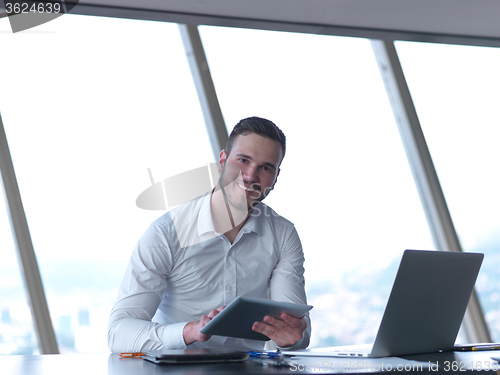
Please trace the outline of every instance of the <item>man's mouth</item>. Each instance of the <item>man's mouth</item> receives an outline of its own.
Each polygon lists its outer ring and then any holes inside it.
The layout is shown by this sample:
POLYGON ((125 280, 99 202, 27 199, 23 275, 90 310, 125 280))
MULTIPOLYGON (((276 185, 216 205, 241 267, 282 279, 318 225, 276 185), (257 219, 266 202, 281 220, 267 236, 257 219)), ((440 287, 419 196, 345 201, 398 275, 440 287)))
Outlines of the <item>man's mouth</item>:
POLYGON ((256 192, 259 191, 245 186, 239 183, 236 184, 242 189, 249 192, 256 192))

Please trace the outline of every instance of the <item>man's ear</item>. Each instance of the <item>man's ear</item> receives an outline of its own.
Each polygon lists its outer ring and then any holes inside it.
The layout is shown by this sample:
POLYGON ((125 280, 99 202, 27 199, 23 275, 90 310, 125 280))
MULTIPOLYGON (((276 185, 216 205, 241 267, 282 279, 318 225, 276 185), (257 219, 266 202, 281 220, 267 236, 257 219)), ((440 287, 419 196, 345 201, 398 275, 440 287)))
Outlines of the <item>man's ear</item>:
POLYGON ((219 156, 218 171, 220 175, 222 172, 223 167, 225 162, 227 158, 227 155, 226 150, 223 149, 220 153, 219 156))

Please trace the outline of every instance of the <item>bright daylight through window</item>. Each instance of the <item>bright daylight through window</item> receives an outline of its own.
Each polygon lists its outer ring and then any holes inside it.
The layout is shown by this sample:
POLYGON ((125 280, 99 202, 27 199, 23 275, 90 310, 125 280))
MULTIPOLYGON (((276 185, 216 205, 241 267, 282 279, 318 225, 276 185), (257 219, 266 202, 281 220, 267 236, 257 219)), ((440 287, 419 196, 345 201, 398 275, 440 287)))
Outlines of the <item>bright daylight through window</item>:
POLYGON ((500 177, 498 165, 500 158, 500 117, 498 111, 500 79, 500 50, 496 48, 444 45, 403 42, 397 42, 396 46, 415 104, 426 139, 458 234, 464 251, 481 252, 486 256, 476 286, 493 341, 500 341, 500 311, 498 307, 500 299, 500 286, 497 280, 500 267, 500 177))
POLYGON ((369 41, 361 39, 211 27, 199 27, 226 124, 230 127, 242 116, 258 115, 274 120, 287 136, 287 151, 275 189, 266 200, 270 206, 295 224, 303 244, 306 260, 306 287, 309 303, 315 306, 311 313, 313 331, 311 346, 321 347, 339 344, 370 343, 374 338, 403 249, 434 249, 423 211, 369 41))
MULTIPOLYGON (((4 77, 0 93, 0 108, 36 253, 60 352, 107 352, 107 320, 132 249, 149 224, 164 212, 143 210, 136 206, 136 198, 152 184, 148 167, 155 182, 214 161, 195 89, 176 24, 66 15, 28 32, 3 35, 0 43, 3 52, 0 66, 3 71, 23 71, 23 76, 9 74, 4 77), (31 64, 35 58, 37 70, 31 64)), ((6 337, 15 347, 0 346, 1 354, 28 354, 37 352, 36 336, 31 335, 30 349, 26 343, 30 327, 25 294, 16 280, 16 294, 6 289, 8 274, 2 272, 1 307, 3 319, 10 319, 13 326, 23 324, 27 329, 16 329, 13 334, 24 337, 6 337)), ((7 258, 15 259, 14 247, 2 247, 2 252, 10 252, 7 258)), ((9 29, 8 19, 1 19, 1 30, 9 29)), ((10 227, 2 224, 2 242, 4 229, 10 237, 10 227)))
MULTIPOLYGON (((165 212, 161 210, 144 210, 136 206, 136 198, 155 182, 215 161, 177 25, 171 23, 66 15, 26 33, 2 34, 0 67, 3 72, 23 71, 22 75, 4 74, 0 92, 0 109, 60 351, 65 352, 107 352, 107 319, 132 249, 150 222, 165 212)), ((419 197, 371 46, 367 39, 205 26, 198 27, 228 131, 243 117, 258 116, 273 120, 287 135, 287 151, 275 189, 264 202, 296 225, 305 252, 306 289, 312 309, 312 347, 373 342, 403 250, 407 249, 435 249, 419 197)), ((500 198, 498 113, 500 53, 498 49, 396 42, 397 48, 429 147, 464 250, 487 254, 477 286, 494 341, 500 340, 499 288, 494 281, 500 264, 500 198)), ((0 354, 30 354, 39 352, 3 201, 0 205, 0 354)), ((0 19, 0 33, 9 30, 8 19, 0 19)))
POLYGON ((0 184, 0 287, 0 354, 38 354, 37 341, 37 336, 34 331, 34 327, 21 274, 21 270, 17 261, 15 245, 11 233, 10 224, 7 215, 7 206, 5 203, 3 186, 0 184))

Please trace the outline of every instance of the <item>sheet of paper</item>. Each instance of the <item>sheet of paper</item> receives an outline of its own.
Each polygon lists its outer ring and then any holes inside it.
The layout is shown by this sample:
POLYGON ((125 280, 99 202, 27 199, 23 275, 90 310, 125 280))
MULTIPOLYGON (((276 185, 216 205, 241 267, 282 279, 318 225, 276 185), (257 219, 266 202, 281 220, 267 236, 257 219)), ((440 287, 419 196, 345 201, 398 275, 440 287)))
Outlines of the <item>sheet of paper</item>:
POLYGON ((288 364, 290 368, 295 371, 349 373, 361 371, 364 373, 375 373, 385 371, 410 371, 414 372, 431 370, 438 371, 438 365, 432 362, 425 362, 409 360, 395 357, 377 358, 349 358, 308 356, 304 357, 297 356, 289 359, 288 364))

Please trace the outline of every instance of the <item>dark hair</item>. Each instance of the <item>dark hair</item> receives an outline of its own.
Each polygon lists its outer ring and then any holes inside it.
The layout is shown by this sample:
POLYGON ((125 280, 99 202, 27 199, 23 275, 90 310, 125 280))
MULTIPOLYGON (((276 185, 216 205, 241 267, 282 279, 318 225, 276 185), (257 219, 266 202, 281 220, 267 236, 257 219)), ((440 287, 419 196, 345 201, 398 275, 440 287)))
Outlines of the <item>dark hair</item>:
POLYGON ((283 154, 283 159, 286 151, 286 138, 284 134, 272 121, 262 118, 253 116, 243 119, 236 124, 229 137, 227 143, 225 150, 228 155, 230 154, 233 144, 236 138, 241 135, 246 135, 250 133, 254 133, 272 140, 279 142, 282 148, 283 154))

